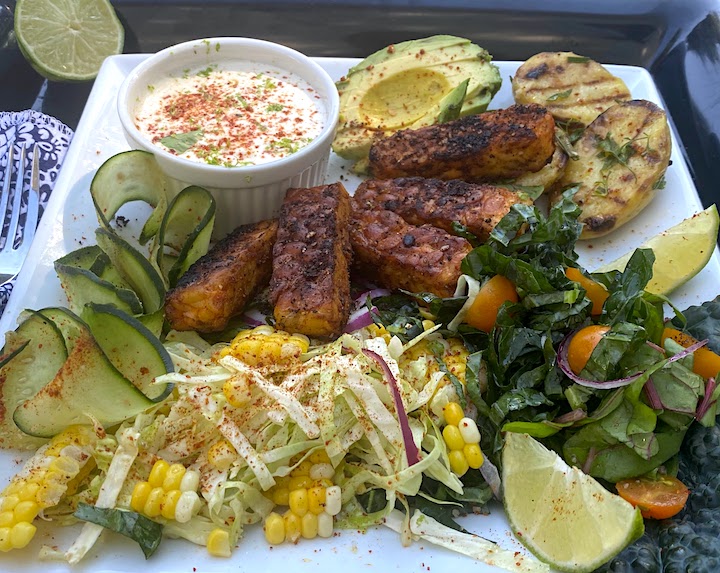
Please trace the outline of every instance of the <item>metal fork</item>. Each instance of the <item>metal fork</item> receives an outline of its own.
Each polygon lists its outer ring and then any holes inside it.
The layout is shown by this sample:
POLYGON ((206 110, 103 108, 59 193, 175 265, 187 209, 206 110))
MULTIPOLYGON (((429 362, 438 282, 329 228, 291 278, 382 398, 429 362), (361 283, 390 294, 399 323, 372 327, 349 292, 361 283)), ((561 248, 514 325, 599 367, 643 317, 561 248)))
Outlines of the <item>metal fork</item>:
MULTIPOLYGON (((20 154, 19 169, 16 173, 13 198, 10 209, 10 220, 3 247, 0 251, 0 283, 4 283, 10 280, 19 272, 25 259, 35 234, 38 220, 39 202, 39 155, 36 143, 32 151, 32 162, 27 205, 27 212, 20 242, 16 246, 21 207, 21 201, 24 188, 25 166, 27 148, 23 144, 20 154)), ((8 161, 4 176, 3 188, 0 197, 0 225, 4 226, 7 215, 9 199, 11 191, 11 182, 14 163, 14 146, 10 145, 8 161)))

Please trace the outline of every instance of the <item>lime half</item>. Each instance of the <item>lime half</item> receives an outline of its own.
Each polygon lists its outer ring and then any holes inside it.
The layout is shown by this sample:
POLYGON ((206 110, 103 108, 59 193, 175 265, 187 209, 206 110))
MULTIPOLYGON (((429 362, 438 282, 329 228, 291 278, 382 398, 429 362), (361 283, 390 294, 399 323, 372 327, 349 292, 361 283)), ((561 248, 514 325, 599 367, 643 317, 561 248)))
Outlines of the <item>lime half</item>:
MULTIPOLYGON (((652 248, 656 258, 653 268, 653 277, 646 287, 647 291, 656 294, 667 295, 699 273, 707 263, 713 254, 718 236, 719 219, 716 205, 712 206, 682 221, 676 225, 656 235, 641 245, 642 248, 652 248)), ((632 255, 631 251, 610 263, 598 268, 594 272, 606 272, 612 270, 623 270, 632 255)))
POLYGON ((21 51, 36 71, 48 79, 56 81, 83 81, 95 78, 105 57, 123 52, 124 30, 109 0, 18 0, 14 14, 16 38, 21 51))
POLYGON ((644 524, 640 511, 620 497, 609 492, 596 481, 576 468, 568 466, 559 456, 528 435, 508 432, 505 437, 505 443, 502 455, 502 478, 505 510, 512 529, 519 540, 538 558, 560 571, 575 572, 590 572, 610 560, 630 543, 642 535, 644 524))

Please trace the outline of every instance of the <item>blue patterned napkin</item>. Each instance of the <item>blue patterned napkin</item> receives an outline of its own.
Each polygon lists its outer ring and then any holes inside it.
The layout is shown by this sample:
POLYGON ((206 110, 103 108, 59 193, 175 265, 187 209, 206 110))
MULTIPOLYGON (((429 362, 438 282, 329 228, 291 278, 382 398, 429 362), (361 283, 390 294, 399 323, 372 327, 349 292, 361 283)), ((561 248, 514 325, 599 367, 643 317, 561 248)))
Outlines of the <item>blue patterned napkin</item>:
MULTIPOLYGON (((9 149, 12 144, 15 148, 15 160, 19 162, 20 148, 24 143, 29 152, 36 142, 38 146, 40 175, 40 204, 39 213, 41 217, 52 191, 65 155, 74 134, 72 130, 57 119, 33 110, 18 112, 0 112, 0 190, 2 186, 2 180, 6 171, 9 149)), ((0 286, 0 313, 1 315, 12 291, 14 280, 0 286)), ((24 225, 24 217, 27 207, 23 202, 19 224, 24 225)), ((8 221, 4 221, 3 235, 6 235, 8 221)), ((26 160, 29 165, 30 158, 26 160)))

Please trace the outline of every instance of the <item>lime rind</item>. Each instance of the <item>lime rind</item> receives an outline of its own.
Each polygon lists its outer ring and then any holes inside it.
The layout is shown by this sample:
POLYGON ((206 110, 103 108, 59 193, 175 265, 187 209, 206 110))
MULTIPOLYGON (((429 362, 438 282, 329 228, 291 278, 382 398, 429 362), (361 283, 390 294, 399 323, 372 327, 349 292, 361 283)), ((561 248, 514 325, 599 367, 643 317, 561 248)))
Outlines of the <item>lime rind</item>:
POLYGON ((21 52, 33 68, 41 75, 52 81, 78 82, 94 79, 106 57, 121 53, 124 45, 124 29, 109 0, 18 0, 14 14, 16 39, 21 52))
POLYGON ((505 510, 512 530, 523 545, 538 558, 558 570, 573 573, 591 572, 610 560, 644 532, 644 524, 640 511, 623 499, 607 490, 595 480, 578 469, 567 465, 559 456, 528 435, 509 432, 506 436, 503 454, 503 482, 505 510))

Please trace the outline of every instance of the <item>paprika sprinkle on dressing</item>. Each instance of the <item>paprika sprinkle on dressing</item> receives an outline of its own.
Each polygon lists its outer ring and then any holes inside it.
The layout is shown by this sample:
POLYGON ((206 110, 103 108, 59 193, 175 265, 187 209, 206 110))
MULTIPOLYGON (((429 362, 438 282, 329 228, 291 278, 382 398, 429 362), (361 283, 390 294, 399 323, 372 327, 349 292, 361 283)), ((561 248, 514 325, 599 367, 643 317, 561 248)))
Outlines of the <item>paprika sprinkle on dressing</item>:
POLYGON ((178 156, 197 162, 232 167, 262 164, 285 157, 304 147, 320 134, 323 127, 322 113, 316 103, 318 96, 311 86, 298 77, 278 69, 265 69, 261 72, 255 71, 222 70, 215 65, 194 72, 186 71, 179 77, 168 77, 154 85, 149 85, 145 99, 138 106, 135 117, 135 126, 156 145, 178 156))

